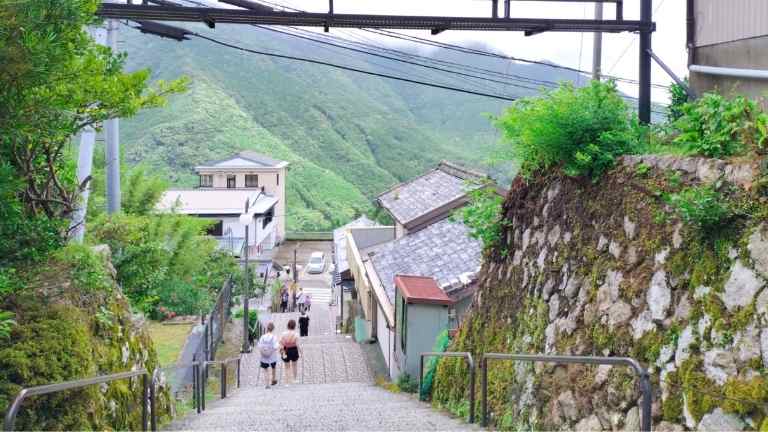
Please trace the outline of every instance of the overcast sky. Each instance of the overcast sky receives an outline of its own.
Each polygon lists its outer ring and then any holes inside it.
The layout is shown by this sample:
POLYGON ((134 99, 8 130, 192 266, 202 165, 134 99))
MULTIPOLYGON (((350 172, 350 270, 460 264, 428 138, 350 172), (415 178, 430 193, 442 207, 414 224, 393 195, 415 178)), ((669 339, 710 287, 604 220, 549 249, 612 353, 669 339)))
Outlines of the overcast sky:
MULTIPOLYGON (((564 65, 590 70, 592 63, 592 34, 566 33, 546 33, 527 38, 520 32, 471 32, 449 31, 433 37, 426 31, 408 33, 452 43, 459 43, 475 40, 489 44, 509 55, 540 60, 548 60, 564 65)), ((338 13, 364 13, 385 14, 490 16, 491 0, 334 0, 334 10, 338 13)), ((681 0, 652 0, 657 31, 653 34, 653 50, 680 76, 686 76, 685 21, 685 3, 681 0)), ((638 36, 630 33, 611 34, 607 33, 603 36, 604 43, 602 64, 604 73, 634 79, 638 79, 638 36)), ((512 17, 594 18, 594 3, 570 4, 551 2, 512 1, 512 17)), ((309 11, 327 11, 328 0, 282 0, 278 3, 309 11)), ((639 19, 640 0, 624 0, 624 19, 639 19)), ((654 62, 652 74, 653 82, 668 85, 672 80, 654 62)), ((653 95, 655 101, 667 103, 666 91, 655 89, 653 95)), ((609 18, 615 17, 615 5, 606 3, 604 17, 609 18)), ((620 89, 633 96, 637 96, 637 86, 622 85, 620 89)))

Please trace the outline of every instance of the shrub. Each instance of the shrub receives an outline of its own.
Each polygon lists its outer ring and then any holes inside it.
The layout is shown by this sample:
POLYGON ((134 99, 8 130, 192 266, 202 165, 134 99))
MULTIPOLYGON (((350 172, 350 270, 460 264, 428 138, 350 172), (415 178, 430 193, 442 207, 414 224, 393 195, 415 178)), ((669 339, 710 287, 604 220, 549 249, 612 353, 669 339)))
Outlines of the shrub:
POLYGON ((616 156, 633 152, 637 145, 637 132, 633 129, 628 108, 612 82, 605 83, 594 81, 589 86, 578 88, 566 83, 540 97, 525 98, 517 101, 495 122, 508 144, 509 155, 520 163, 521 175, 528 176, 540 170, 561 165, 567 175, 574 176, 588 175, 595 178, 612 166, 616 156))
POLYGON ((768 132, 768 116, 761 109, 757 103, 742 96, 727 99, 720 94, 708 93, 693 102, 684 104, 681 108, 682 116, 675 122, 674 127, 680 132, 675 142, 684 146, 692 153, 710 157, 721 158, 740 154, 748 150, 761 150, 765 149, 768 132))
MULTIPOLYGON (((670 103, 667 114, 669 122, 674 122, 684 115, 683 106, 688 103, 688 93, 684 87, 674 82, 669 89, 670 103)), ((686 86, 688 83, 687 77, 685 80, 686 86)))
MULTIPOLYGON (((439 359, 438 357, 433 357, 429 359, 425 368, 426 372, 420 390, 420 396, 424 399, 431 394, 434 377, 436 372, 439 359)), ((450 339, 447 330, 442 332, 437 336, 433 350, 433 352, 445 352, 450 342, 450 339)))
MULTIPOLYGON (((258 311, 253 309, 249 309, 249 317, 248 321, 249 333, 249 341, 253 342, 256 338, 258 331, 259 318, 258 311)), ((241 319, 244 313, 243 309, 237 309, 234 314, 234 318, 241 319)))
POLYGON ((671 194, 668 199, 670 205, 676 210, 680 217, 684 222, 696 225, 705 230, 713 229, 719 226, 732 215, 732 211, 726 198, 721 195, 713 184, 704 186, 690 187, 684 189, 678 193, 671 194))
POLYGON ((417 380, 412 377, 407 373, 403 373, 398 376, 397 385, 400 390, 405 393, 416 393, 418 390, 418 384, 417 380))
POLYGON ((470 236, 482 242, 483 246, 487 249, 497 244, 500 238, 502 225, 501 208, 504 199, 497 193, 496 188, 490 185, 486 185, 473 190, 468 193, 470 200, 469 204, 464 206, 457 210, 457 214, 466 226, 470 227, 470 236))

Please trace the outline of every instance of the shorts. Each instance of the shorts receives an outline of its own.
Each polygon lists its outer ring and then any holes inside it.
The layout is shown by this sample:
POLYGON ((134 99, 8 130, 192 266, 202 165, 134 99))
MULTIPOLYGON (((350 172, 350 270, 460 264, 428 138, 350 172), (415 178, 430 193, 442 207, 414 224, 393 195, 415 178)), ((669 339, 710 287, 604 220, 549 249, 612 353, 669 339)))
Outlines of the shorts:
POLYGON ((260 366, 263 369, 267 369, 270 367, 274 369, 276 368, 276 362, 268 363, 262 362, 261 361, 260 366))
POLYGON ((283 357, 283 361, 287 363, 290 362, 294 362, 298 361, 299 357, 299 354, 298 347, 290 347, 285 349, 285 356, 283 357))

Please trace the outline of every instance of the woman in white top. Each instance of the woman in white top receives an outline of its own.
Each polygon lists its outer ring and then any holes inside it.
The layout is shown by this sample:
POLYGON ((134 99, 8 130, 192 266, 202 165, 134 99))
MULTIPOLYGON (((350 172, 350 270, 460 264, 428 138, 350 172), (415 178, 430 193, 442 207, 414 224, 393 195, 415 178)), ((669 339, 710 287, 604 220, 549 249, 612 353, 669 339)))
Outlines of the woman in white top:
POLYGON ((273 333, 274 327, 273 323, 269 322, 266 328, 267 332, 260 337, 257 346, 260 356, 260 365, 263 370, 266 383, 266 389, 270 388, 270 383, 269 376, 267 373, 267 369, 271 367, 271 385, 277 385, 276 374, 276 365, 279 358, 278 354, 280 347, 278 339, 273 333))

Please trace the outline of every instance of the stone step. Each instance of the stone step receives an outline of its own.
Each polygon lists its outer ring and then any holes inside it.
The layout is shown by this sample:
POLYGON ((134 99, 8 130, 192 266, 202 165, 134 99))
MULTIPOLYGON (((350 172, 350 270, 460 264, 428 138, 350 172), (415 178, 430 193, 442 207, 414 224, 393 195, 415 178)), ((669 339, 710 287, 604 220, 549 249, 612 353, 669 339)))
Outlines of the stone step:
POLYGON ((226 399, 210 403, 206 412, 201 415, 192 414, 188 417, 171 425, 172 430, 205 430, 209 429, 291 431, 306 430, 458 430, 475 429, 461 421, 434 410, 426 403, 420 402, 412 395, 392 393, 374 385, 359 383, 277 386, 269 389, 254 387, 242 388, 226 399))

